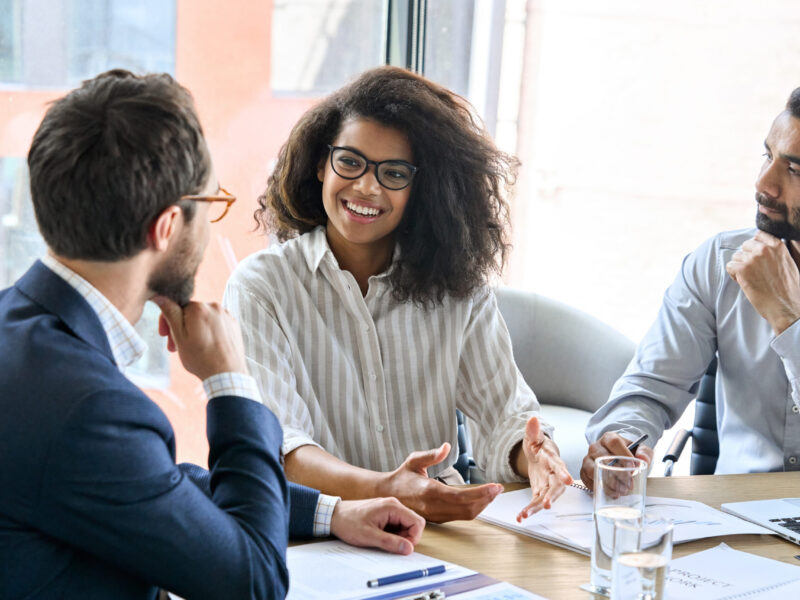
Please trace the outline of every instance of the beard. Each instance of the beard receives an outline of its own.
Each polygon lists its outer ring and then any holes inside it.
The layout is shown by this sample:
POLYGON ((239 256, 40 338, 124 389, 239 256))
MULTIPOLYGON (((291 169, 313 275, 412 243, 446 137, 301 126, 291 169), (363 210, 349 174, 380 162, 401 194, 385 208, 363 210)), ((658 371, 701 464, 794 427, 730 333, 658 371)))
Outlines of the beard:
POLYGON ((781 239, 796 241, 800 240, 800 208, 796 207, 789 211, 786 206, 761 193, 756 193, 756 200, 758 204, 770 209, 782 212, 784 217, 782 220, 774 220, 757 210, 756 223, 757 228, 763 231, 781 239))
POLYGON ((164 261, 157 270, 153 272, 148 282, 148 288, 157 295, 167 297, 182 307, 186 306, 190 301, 193 294, 195 276, 199 266, 201 257, 197 255, 197 251, 193 246, 189 235, 184 235, 179 242, 171 256, 166 257, 164 261))

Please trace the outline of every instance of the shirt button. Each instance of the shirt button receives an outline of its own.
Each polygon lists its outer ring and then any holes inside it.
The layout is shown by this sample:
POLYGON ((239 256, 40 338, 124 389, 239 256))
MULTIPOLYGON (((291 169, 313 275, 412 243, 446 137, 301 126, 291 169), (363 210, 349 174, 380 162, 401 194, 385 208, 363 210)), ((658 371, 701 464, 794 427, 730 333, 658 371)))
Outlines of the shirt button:
POLYGON ((385 430, 384 429, 383 425, 379 424, 376 427, 376 431, 380 433, 381 433, 385 430))
POLYGON ((378 378, 377 377, 376 373, 372 372, 369 373, 369 378, 373 381, 374 381, 378 378))
POLYGON ((793 456, 791 456, 790 458, 789 456, 788 462, 793 465, 797 462, 797 458, 793 456))
POLYGON ((370 329, 369 324, 365 323, 362 326, 363 331, 365 332, 369 332, 370 329))
POLYGON ((800 407, 796 406, 798 405, 793 405, 792 408, 792 412, 796 414, 799 413, 800 413, 800 407))

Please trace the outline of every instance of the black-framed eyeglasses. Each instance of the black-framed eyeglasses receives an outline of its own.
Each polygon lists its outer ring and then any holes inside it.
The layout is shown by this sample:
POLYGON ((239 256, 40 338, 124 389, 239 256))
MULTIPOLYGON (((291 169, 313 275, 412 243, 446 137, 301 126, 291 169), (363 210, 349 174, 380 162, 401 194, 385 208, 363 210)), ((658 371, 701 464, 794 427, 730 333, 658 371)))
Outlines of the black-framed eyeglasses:
POLYGON ((379 184, 387 189, 395 191, 404 189, 410 185, 418 168, 404 160, 393 160, 375 161, 368 159, 362 154, 356 150, 346 147, 328 145, 330 153, 330 161, 333 171, 342 178, 352 180, 357 179, 364 175, 368 169, 370 164, 375 165, 375 176, 379 184))
POLYGON ((209 220, 213 223, 220 221, 226 216, 232 204, 236 201, 236 197, 220 186, 219 189, 222 195, 187 195, 181 196, 180 200, 184 200, 210 203, 209 214, 209 220), (226 204, 222 205, 223 201, 226 204))

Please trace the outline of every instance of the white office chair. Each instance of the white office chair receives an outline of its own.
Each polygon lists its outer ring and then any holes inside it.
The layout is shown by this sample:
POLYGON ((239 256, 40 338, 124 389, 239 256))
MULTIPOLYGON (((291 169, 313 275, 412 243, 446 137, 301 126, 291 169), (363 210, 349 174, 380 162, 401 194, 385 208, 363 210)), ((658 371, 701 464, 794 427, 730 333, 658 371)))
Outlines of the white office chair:
POLYGON ((523 376, 535 393, 542 407, 542 417, 555 427, 554 438, 571 475, 577 479, 587 448, 584 432, 589 418, 608 398, 612 386, 622 373, 633 356, 635 344, 623 334, 594 317, 560 302, 536 294, 505 288, 497 288, 496 294, 499 307, 510 332, 515 360, 523 376))

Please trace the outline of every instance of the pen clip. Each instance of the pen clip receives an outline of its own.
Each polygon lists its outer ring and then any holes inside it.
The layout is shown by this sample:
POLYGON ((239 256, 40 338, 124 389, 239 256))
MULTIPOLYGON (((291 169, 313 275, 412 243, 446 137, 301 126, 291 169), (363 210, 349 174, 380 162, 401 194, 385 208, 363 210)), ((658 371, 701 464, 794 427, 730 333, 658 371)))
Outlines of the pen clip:
POLYGON ((446 596, 443 590, 434 590, 416 595, 408 596, 397 599, 400 600, 445 600, 446 596))

